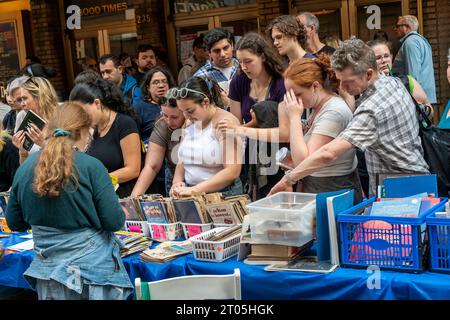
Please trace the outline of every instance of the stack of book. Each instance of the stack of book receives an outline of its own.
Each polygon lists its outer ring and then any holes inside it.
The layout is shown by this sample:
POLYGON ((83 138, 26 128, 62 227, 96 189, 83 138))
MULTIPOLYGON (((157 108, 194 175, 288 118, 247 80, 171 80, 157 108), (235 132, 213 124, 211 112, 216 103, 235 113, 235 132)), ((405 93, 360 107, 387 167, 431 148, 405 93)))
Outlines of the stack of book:
POLYGON ((172 199, 172 202, 176 217, 176 220, 183 223, 198 224, 203 224, 210 223, 210 219, 206 212, 205 207, 206 202, 204 196, 194 196, 192 197, 176 199, 172 199))
POLYGON ((121 257, 124 257, 147 249, 153 242, 140 233, 129 232, 123 231, 119 231, 114 234, 123 242, 124 246, 120 251, 121 257))
POLYGON ((265 265, 272 264, 285 264, 293 260, 307 248, 312 244, 312 240, 311 243, 308 243, 301 247, 271 244, 251 244, 251 252, 244 261, 244 263, 249 264, 265 265))
POLYGON ((159 194, 149 195, 143 195, 139 197, 131 197, 120 199, 120 203, 128 221, 145 221, 149 223, 162 224, 167 224, 181 222, 191 224, 206 224, 212 222, 216 224, 238 224, 242 223, 243 217, 248 213, 246 207, 250 200, 247 195, 242 195, 223 198, 220 193, 212 193, 203 195, 177 199, 173 198, 165 198, 159 194))
POLYGON ((142 252, 140 256, 140 259, 145 262, 151 262, 164 263, 175 259, 181 256, 188 254, 192 252, 192 246, 191 241, 187 240, 182 242, 178 242, 170 241, 162 243, 153 249, 148 249, 142 252))
POLYGON ((430 209, 435 205, 440 203, 440 199, 435 197, 429 196, 426 192, 403 198, 381 198, 374 202, 371 207, 366 208, 365 214, 368 215, 379 216, 402 217, 410 217, 414 218, 419 216, 430 209))
POLYGON ((172 202, 170 198, 165 198, 160 195, 142 195, 139 199, 141 208, 147 222, 152 223, 164 224, 173 223, 177 222, 175 213, 172 202))
POLYGON ((242 226, 240 225, 234 225, 236 226, 229 227, 206 238, 202 240, 205 241, 214 241, 219 242, 217 241, 222 241, 228 238, 231 238, 237 235, 240 235, 241 233, 242 226))
POLYGON ((152 195, 144 195, 137 197, 131 197, 120 199, 119 201, 126 216, 126 220, 131 221, 145 221, 151 223, 157 223, 164 224, 177 222, 175 213, 172 202, 170 198, 165 198, 157 193, 152 195))
POLYGON ((246 206, 250 201, 248 195, 239 195, 225 198, 214 202, 210 202, 206 204, 206 210, 213 223, 218 224, 242 224, 243 218, 248 212, 246 206))
POLYGON ((145 215, 143 213, 141 209, 139 199, 134 197, 129 197, 127 198, 119 199, 119 202, 125 214, 126 218, 126 220, 131 221, 146 221, 145 215))

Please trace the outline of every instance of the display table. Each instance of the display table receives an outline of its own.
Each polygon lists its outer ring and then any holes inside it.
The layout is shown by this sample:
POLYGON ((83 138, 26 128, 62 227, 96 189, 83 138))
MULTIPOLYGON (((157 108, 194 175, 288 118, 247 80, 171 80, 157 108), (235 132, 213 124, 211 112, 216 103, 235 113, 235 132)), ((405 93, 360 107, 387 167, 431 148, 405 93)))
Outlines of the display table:
MULTIPOLYGON (((270 272, 264 271, 264 266, 247 265, 233 257, 221 263, 195 261, 192 253, 164 264, 141 262, 138 253, 123 259, 124 264, 132 282, 139 276, 144 282, 185 275, 206 274, 228 274, 233 273, 234 268, 239 268, 241 273, 242 300, 260 300, 275 299, 282 300, 305 299, 354 299, 382 300, 397 299, 450 299, 450 275, 428 272, 417 274, 404 273, 388 271, 380 271, 379 289, 377 288, 374 273, 361 269, 339 268, 328 274, 297 272, 270 272)), ((21 288, 30 288, 22 275, 31 262, 35 253, 31 251, 5 255, 4 259, 0 263, 0 285, 21 288)), ((17 234, 4 239, 0 239, 5 247, 26 240, 18 236, 24 234, 17 234)))

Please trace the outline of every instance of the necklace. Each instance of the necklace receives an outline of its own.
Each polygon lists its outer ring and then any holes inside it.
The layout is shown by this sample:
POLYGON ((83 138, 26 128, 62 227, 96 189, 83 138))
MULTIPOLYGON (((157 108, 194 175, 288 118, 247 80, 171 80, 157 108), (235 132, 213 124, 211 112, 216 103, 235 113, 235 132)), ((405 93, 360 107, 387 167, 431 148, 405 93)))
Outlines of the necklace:
POLYGON ((106 125, 102 128, 101 129, 99 125, 97 125, 97 127, 99 134, 103 133, 103 132, 108 126, 110 122, 111 118, 111 112, 113 111, 109 110, 108 121, 107 119, 106 125))
POLYGON ((270 76, 266 84, 258 90, 257 91, 256 84, 253 80, 250 85, 251 89, 251 91, 253 91, 254 96, 250 95, 250 96, 256 103, 260 101, 259 96, 260 98, 261 93, 265 92, 263 100, 260 100, 263 101, 267 96, 267 92, 270 88, 271 78, 270 76))

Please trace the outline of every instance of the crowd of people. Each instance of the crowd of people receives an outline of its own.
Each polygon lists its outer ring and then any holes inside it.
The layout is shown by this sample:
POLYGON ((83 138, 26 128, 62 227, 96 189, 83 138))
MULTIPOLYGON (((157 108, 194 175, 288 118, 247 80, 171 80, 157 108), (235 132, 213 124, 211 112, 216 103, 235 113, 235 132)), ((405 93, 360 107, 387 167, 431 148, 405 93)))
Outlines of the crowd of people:
POLYGON ((118 254, 119 246, 113 233, 123 226, 125 218, 117 198, 153 193, 176 197, 185 197, 214 192, 226 195, 248 194, 255 200, 280 191, 319 192, 354 189, 355 204, 374 194, 376 173, 430 173, 424 158, 414 100, 424 106, 430 119, 434 116, 433 105, 437 102, 431 48, 427 40, 417 32, 418 24, 414 16, 400 16, 395 27, 400 46, 394 58, 391 44, 383 38, 365 42, 354 37, 343 42, 330 36, 328 45, 319 39, 319 20, 310 12, 301 12, 297 16, 285 15, 276 18, 267 25, 266 34, 249 32, 236 43, 233 35, 226 29, 212 29, 194 41, 192 54, 175 78, 165 66, 159 64, 153 48, 148 45, 139 46, 135 61, 137 69, 129 70, 120 56, 108 54, 98 59, 99 72, 88 70, 78 74, 67 101, 58 101, 54 88, 45 73, 21 75, 11 80, 7 88, 7 101, 11 110, 4 115, 0 131, 0 191, 11 191, 6 217, 9 227, 17 232, 32 228, 37 254, 25 275, 41 299, 124 299, 133 288, 118 254), (43 130, 32 124, 25 130, 17 130, 29 110, 47 122, 43 130), (286 170, 276 164, 277 150, 283 146, 290 148, 292 170, 286 170), (76 287, 69 285, 67 279, 75 267, 81 280, 76 287), (27 151, 23 145, 27 137, 35 144, 27 151), (119 185, 115 190, 112 181, 119 185))

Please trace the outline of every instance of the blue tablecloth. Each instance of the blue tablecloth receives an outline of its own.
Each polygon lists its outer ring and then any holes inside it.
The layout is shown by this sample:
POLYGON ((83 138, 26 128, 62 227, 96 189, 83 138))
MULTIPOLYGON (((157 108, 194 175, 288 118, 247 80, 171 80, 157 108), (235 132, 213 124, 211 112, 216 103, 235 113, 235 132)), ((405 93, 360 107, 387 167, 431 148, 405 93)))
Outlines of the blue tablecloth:
MULTIPOLYGON (((233 273, 234 268, 239 268, 241 273, 242 299, 255 300, 277 299, 281 300, 304 299, 369 299, 373 300, 404 299, 450 299, 450 275, 427 272, 415 274, 387 271, 380 271, 380 288, 368 289, 375 283, 371 280, 374 273, 369 273, 364 269, 339 268, 328 274, 322 274, 298 272, 270 272, 264 271, 264 266, 247 265, 233 257, 221 263, 196 261, 192 254, 187 255, 163 264, 153 263, 146 263, 139 260, 139 253, 122 259, 132 282, 137 277, 141 277, 144 282, 185 275, 204 274, 226 274, 233 273)), ((19 253, 7 254, 0 263, 0 285, 23 288, 30 288, 22 275, 32 261, 34 253, 30 251, 19 253)), ((1 239, 5 247, 26 240, 12 234, 9 238, 1 239)))

